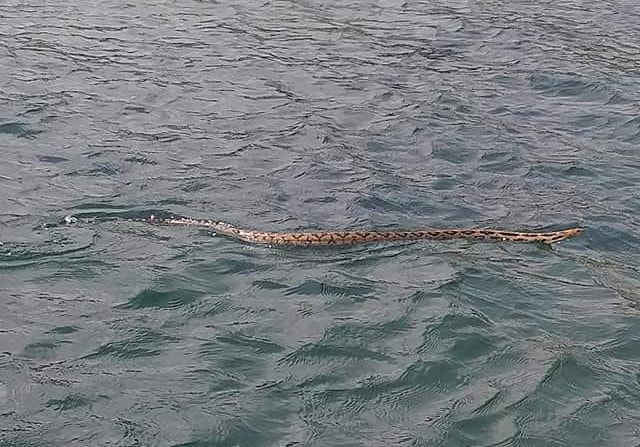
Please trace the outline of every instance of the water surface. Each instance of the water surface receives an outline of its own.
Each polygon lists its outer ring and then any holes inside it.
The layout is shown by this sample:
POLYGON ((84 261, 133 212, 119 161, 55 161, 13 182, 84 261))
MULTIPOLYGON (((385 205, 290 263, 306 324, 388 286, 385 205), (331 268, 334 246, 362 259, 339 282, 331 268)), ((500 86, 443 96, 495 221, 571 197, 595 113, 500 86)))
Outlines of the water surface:
POLYGON ((9 1, 0 6, 0 444, 4 446, 599 446, 638 446, 640 412, 638 291, 640 287, 640 156, 640 9, 635 2, 365 1, 360 2, 70 1, 9 1), (162 227, 103 217, 146 215, 152 211, 223 220, 242 226, 268 230, 469 227, 533 230, 585 226, 585 235, 547 249, 535 245, 450 242, 302 250, 250 246, 193 229, 162 227), (60 225, 68 214, 86 217, 71 225, 60 225))

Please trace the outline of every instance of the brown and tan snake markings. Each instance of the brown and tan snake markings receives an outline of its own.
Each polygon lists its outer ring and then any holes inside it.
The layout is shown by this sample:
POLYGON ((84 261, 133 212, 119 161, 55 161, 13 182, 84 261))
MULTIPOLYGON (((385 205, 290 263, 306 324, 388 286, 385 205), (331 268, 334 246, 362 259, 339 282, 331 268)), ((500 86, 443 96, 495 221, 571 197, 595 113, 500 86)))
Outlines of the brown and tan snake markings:
POLYGON ((522 232, 482 229, 437 229, 410 231, 334 231, 312 232, 266 232, 241 229, 224 222, 186 218, 157 218, 152 216, 144 221, 167 225, 185 226, 207 228, 217 233, 235 238, 250 243, 273 245, 298 246, 307 246, 348 245, 390 241, 444 240, 455 239, 466 239, 482 241, 532 242, 550 244, 579 235, 583 232, 583 228, 572 228, 549 232, 522 232))

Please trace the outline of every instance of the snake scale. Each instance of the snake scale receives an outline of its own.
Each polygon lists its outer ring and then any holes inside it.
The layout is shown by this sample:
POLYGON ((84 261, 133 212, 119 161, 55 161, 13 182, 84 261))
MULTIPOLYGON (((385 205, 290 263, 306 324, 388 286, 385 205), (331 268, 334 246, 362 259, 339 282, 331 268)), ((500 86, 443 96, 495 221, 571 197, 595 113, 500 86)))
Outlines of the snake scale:
POLYGON ((375 242, 392 242, 426 240, 438 240, 465 239, 483 241, 530 242, 550 244, 579 235, 584 231, 581 227, 549 232, 526 232, 506 231, 490 229, 431 229, 411 231, 329 231, 307 232, 268 232, 247 230, 235 227, 227 223, 210 220, 203 220, 181 217, 159 218, 152 215, 148 218, 139 220, 160 224, 207 228, 217 233, 251 243, 273 245, 296 246, 337 246, 370 243, 375 242))

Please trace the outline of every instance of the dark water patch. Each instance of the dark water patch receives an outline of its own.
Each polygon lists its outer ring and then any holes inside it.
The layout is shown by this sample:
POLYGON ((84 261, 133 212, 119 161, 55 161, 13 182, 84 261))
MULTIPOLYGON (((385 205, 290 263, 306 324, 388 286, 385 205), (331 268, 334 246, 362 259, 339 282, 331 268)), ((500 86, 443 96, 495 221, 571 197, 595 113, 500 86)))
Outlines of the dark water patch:
POLYGON ((484 362, 488 355, 496 349, 497 341, 491 337, 483 336, 480 334, 461 334, 456 339, 449 351, 452 359, 462 361, 470 361, 474 359, 480 359, 484 362))
POLYGON ((277 290, 286 288, 288 287, 284 284, 269 280, 256 280, 252 283, 257 289, 264 290, 277 290))
POLYGON ((432 157, 449 162, 456 165, 465 165, 477 158, 477 152, 476 152, 462 144, 458 139, 446 136, 446 134, 441 136, 433 142, 431 151, 432 157))
POLYGON ((55 356, 56 351, 60 345, 70 342, 50 340, 42 340, 27 344, 23 349, 23 355, 30 358, 37 359, 46 359, 55 356))
POLYGON ((515 366, 526 364, 529 359, 526 350, 517 347, 500 345, 490 353, 487 353, 485 360, 491 367, 500 369, 503 368, 509 369, 515 366))
POLYGON ((444 360, 440 361, 420 361, 415 363, 406 369, 401 375, 397 381, 415 385, 421 387, 425 387, 432 392, 442 394, 455 388, 463 385, 467 380, 464 368, 460 363, 453 361, 444 360))
POLYGON ((249 343, 240 344, 236 343, 229 344, 223 335, 222 340, 208 341, 200 344, 198 356, 205 365, 210 365, 217 370, 220 370, 225 376, 241 382, 243 387, 247 387, 249 382, 259 377, 266 366, 264 362, 264 355, 274 355, 268 349, 266 353, 258 350, 268 346, 273 349, 273 344, 261 344, 257 350, 256 346, 257 340, 253 344, 249 343), (230 350, 229 346, 234 346, 230 350))
POLYGON ((560 353, 547 365, 547 369, 545 373, 541 378, 534 392, 528 395, 522 400, 516 403, 515 407, 524 408, 532 406, 536 408, 536 412, 544 412, 545 408, 550 411, 557 399, 564 400, 566 404, 576 395, 581 395, 582 391, 593 390, 593 383, 597 377, 589 366, 579 361, 579 359, 569 353, 560 353))
POLYGON ((78 409, 79 408, 89 406, 98 401, 99 400, 82 394, 75 393, 71 393, 61 399, 51 399, 46 402, 46 407, 50 408, 56 411, 61 412, 78 409))
POLYGON ((87 360, 94 360, 106 357, 117 358, 123 360, 138 359, 146 357, 156 357, 161 355, 163 348, 166 348, 168 344, 179 342, 178 338, 155 331, 146 329, 137 329, 133 335, 124 339, 103 344, 95 351, 82 357, 87 360))
POLYGON ((24 123, 17 122, 1 123, 0 126, 0 134, 5 134, 21 138, 33 139, 37 137, 43 131, 34 129, 28 125, 24 123))
POLYGON ((434 181, 431 186, 433 190, 451 190, 457 187, 461 186, 461 182, 460 182, 454 178, 441 178, 434 181))
POLYGON ((428 333, 433 334, 440 338, 447 339, 447 338, 456 339, 459 332, 466 333, 476 333, 489 330, 494 325, 484 316, 474 314, 450 313, 439 319, 436 324, 432 325, 428 333))
POLYGON ((450 390, 463 385, 466 381, 465 377, 454 364, 446 361, 438 362, 425 362, 419 361, 406 368, 397 378, 387 379, 372 378, 358 386, 342 388, 332 388, 319 392, 319 397, 329 411, 337 412, 336 416, 343 416, 367 413, 371 407, 379 404, 388 405, 398 410, 418 404, 425 399, 432 399, 436 396, 445 394, 450 390))
POLYGON ((184 312, 192 318, 204 318, 206 319, 232 311, 237 308, 235 302, 227 298, 207 299, 203 298, 193 302, 190 306, 185 306, 184 312))
POLYGON ((517 155, 514 155, 514 150, 507 152, 500 152, 494 151, 484 154, 480 159, 480 163, 478 167, 479 171, 484 171, 498 173, 504 175, 505 172, 509 172, 513 175, 519 175, 518 171, 514 170, 514 166, 520 165, 517 155))
POLYGON ((419 304, 422 302, 428 303, 430 300, 437 299, 442 296, 437 290, 434 292, 423 290, 419 290, 412 293, 403 299, 410 302, 413 304, 419 304))
POLYGON ((344 297, 355 299, 366 299, 371 296, 372 289, 362 285, 346 286, 334 285, 314 280, 307 280, 296 286, 286 288, 288 289, 284 293, 290 296, 302 295, 303 296, 311 296, 344 297))
MULTIPOLYGON (((623 361, 626 365, 630 365, 636 362, 640 359, 640 348, 635 338, 638 325, 634 323, 617 332, 617 336, 606 341, 597 347, 597 352, 602 356, 601 359, 612 358, 612 367, 618 366, 618 361, 623 361)), ((640 376, 637 377, 640 381, 640 376)))
MULTIPOLYGON (((20 433, 12 436, 8 434, 7 439, 0 439, 0 447, 44 447, 50 445, 49 441, 39 439, 38 440, 39 436, 32 433, 20 433)), ((35 432, 40 424, 34 423, 31 424, 30 431, 35 432)))
POLYGON ((219 373, 208 372, 210 373, 204 373, 200 370, 197 375, 200 380, 204 379, 209 383, 207 391, 210 395, 214 396, 218 394, 225 394, 246 389, 247 385, 243 381, 235 379, 231 377, 224 377, 219 373))
POLYGON ((72 334, 81 330, 81 328, 76 326, 61 326, 52 329, 48 332, 51 334, 59 334, 61 335, 72 334))
POLYGON ((266 267, 256 263, 243 259, 230 259, 220 259, 214 264, 208 267, 208 270, 220 275, 229 274, 237 274, 260 271, 266 269, 266 267))
POLYGON ((279 438, 279 430, 276 428, 285 421, 283 420, 277 421, 277 414, 274 409, 272 413, 257 414, 249 415, 253 417, 241 416, 225 418, 224 422, 218 423, 215 430, 193 434, 192 440, 182 443, 172 445, 172 447, 230 447, 240 445, 251 447, 271 444, 277 442, 279 438))
POLYGON ((539 176, 555 178, 578 177, 586 177, 594 179, 598 178, 598 169, 594 167, 589 168, 587 163, 577 163, 571 166, 552 164, 543 164, 529 168, 527 175, 536 177, 539 176))
MULTIPOLYGON (((447 311, 441 315, 431 316, 425 320, 425 328, 422 334, 422 340, 416 351, 422 354, 432 354, 445 351, 456 358, 471 360, 477 355, 485 356, 499 345, 499 340, 492 335, 495 325, 489 318, 474 308, 462 309, 454 313, 447 311)), ((455 295, 448 294, 443 295, 433 294, 440 299, 444 299, 450 302, 457 302, 455 295)), ((463 296, 465 292, 458 292, 463 296)))
POLYGON ((306 390, 319 388, 321 389, 325 389, 330 386, 341 383, 343 378, 338 374, 317 374, 312 377, 299 383, 296 387, 306 390))
POLYGON ((326 332, 323 338, 323 343, 333 344, 339 342, 345 343, 349 346, 365 345, 368 343, 402 334, 412 326, 405 316, 391 321, 375 323, 363 322, 340 324, 334 326, 326 332))
POLYGON ((50 163, 54 164, 67 162, 72 161, 69 159, 64 157, 51 155, 40 155, 37 157, 39 161, 46 163, 50 163))
POLYGON ((355 205, 364 209, 371 211, 387 212, 390 211, 400 211, 403 209, 401 204, 395 202, 391 200, 378 196, 370 196, 356 199, 355 205))
POLYGON ((498 413, 491 414, 479 415, 453 422, 450 428, 450 441, 462 446, 483 445, 516 445, 520 440, 521 428, 514 422, 510 416, 498 413))
POLYGON ((116 163, 108 162, 101 162, 97 163, 93 163, 92 167, 65 173, 65 175, 72 176, 79 176, 84 177, 88 176, 93 177, 98 177, 103 176, 107 177, 117 175, 123 173, 126 169, 121 165, 116 163))
POLYGON ((600 103, 608 101, 612 94, 606 86, 601 84, 594 80, 590 81, 584 78, 567 76, 548 73, 539 73, 529 77, 530 87, 543 95, 555 98, 574 98, 579 101, 600 103))
POLYGON ((132 157, 125 158, 124 161, 130 163, 142 165, 157 165, 157 162, 147 157, 141 156, 130 156, 132 157))
POLYGON ((18 269, 38 265, 42 266, 54 262, 60 257, 67 257, 91 249, 95 245, 95 240, 84 243, 65 238, 61 238, 44 242, 39 244, 21 243, 13 243, 7 242, 0 244, 0 270, 9 269, 18 269))
POLYGON ((255 351, 256 354, 271 354, 281 352, 285 348, 268 340, 250 337, 240 333, 231 333, 231 334, 219 336, 215 339, 220 342, 235 346, 240 349, 244 348, 248 348, 255 351))
POLYGON ((305 364, 312 364, 318 362, 329 362, 342 359, 385 361, 391 361, 391 357, 379 352, 359 346, 340 346, 332 345, 324 343, 319 343, 306 345, 289 354, 280 361, 288 365, 305 364))
POLYGON ((201 291, 177 288, 177 289, 165 291, 160 290, 148 289, 142 291, 137 294, 120 307, 131 309, 158 308, 171 309, 185 306, 194 302, 203 297, 205 293, 201 291))
POLYGON ((472 411, 472 415, 483 415, 492 413, 496 411, 496 407, 500 406, 505 394, 503 390, 496 390, 485 400, 479 403, 472 411))
POLYGON ((195 180, 184 184, 181 188, 185 193, 190 193, 210 188, 210 184, 208 182, 196 181, 195 180))

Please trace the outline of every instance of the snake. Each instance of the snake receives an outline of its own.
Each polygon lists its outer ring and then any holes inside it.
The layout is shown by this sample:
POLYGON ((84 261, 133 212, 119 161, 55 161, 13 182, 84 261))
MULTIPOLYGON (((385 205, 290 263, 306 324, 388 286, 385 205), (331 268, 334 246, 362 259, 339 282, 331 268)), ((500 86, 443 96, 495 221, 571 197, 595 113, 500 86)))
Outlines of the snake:
POLYGON ((583 234, 584 228, 570 228, 562 230, 547 232, 531 232, 509 231, 490 229, 431 229, 404 231, 327 231, 305 232, 270 232, 242 229, 225 222, 179 217, 159 218, 152 215, 147 218, 138 220, 166 225, 204 228, 211 230, 216 233, 250 243, 277 246, 340 246, 380 242, 394 242, 428 240, 440 240, 463 239, 478 241, 496 241, 542 243, 548 245, 583 234))

